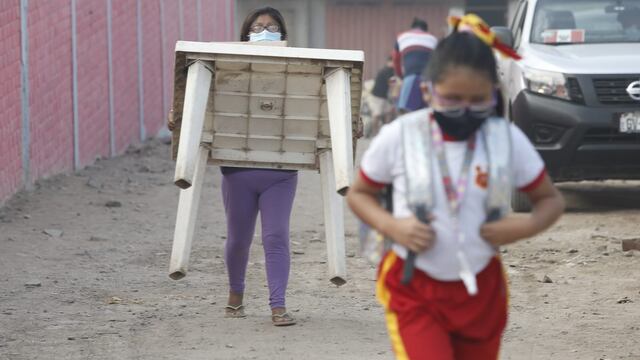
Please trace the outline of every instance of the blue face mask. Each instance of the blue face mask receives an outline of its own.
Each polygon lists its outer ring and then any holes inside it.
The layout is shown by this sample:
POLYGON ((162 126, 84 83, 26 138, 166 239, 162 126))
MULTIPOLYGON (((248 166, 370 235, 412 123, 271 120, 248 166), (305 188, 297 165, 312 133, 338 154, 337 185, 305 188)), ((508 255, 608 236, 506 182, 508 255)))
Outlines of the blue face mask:
POLYGON ((268 41, 280 41, 281 39, 281 33, 279 32, 270 32, 266 29, 259 33, 253 33, 249 34, 249 42, 268 41))

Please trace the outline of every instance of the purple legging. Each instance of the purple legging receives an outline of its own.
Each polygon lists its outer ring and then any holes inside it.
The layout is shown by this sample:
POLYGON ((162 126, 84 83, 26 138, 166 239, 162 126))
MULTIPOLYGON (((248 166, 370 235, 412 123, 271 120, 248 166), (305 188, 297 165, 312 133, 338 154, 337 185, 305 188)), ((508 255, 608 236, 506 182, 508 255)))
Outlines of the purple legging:
POLYGON ((261 215, 262 239, 265 256, 267 278, 270 295, 269 301, 271 308, 285 307, 285 294, 288 281, 290 266, 289 237, 289 221, 297 184, 297 172, 259 169, 246 169, 241 171, 225 172, 222 182, 222 191, 227 221, 228 237, 225 248, 225 258, 231 291, 235 293, 244 293, 245 277, 258 210, 261 215))

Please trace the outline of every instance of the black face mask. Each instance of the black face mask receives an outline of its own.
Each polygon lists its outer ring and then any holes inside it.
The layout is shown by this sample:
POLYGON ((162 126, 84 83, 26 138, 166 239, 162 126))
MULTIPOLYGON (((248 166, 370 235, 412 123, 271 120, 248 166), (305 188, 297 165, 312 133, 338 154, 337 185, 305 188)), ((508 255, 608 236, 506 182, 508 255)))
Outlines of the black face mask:
POLYGON ((473 115, 473 112, 467 110, 464 114, 454 117, 447 115, 442 112, 434 111, 433 113, 436 121, 444 133, 458 140, 466 140, 480 128, 487 118, 486 116, 478 117, 473 115))

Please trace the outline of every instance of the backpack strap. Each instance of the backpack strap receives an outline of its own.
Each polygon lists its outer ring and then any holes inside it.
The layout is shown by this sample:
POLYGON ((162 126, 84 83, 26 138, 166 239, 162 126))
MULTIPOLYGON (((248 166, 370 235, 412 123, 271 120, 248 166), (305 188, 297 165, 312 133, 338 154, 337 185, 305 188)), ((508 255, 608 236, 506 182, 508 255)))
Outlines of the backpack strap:
POLYGON ((485 206, 488 214, 487 222, 496 221, 508 214, 511 204, 512 178, 512 149, 510 124, 506 119, 499 117, 491 117, 485 121, 482 127, 482 132, 484 136, 484 143, 489 165, 489 169, 488 194, 485 206))

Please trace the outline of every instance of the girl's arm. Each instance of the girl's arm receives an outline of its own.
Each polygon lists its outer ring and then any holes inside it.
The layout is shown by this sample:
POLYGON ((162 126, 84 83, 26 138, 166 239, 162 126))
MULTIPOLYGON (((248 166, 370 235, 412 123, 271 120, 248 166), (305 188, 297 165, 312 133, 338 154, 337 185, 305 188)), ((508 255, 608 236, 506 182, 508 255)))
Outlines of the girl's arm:
POLYGON ((387 237, 415 252, 419 253, 430 248, 433 244, 435 238, 435 234, 432 227, 421 222, 413 216, 408 218, 400 219, 396 219, 385 209, 381 205, 377 197, 380 189, 366 182, 359 174, 354 183, 350 188, 347 195, 347 203, 355 214, 366 223, 387 237))
POLYGON ((565 207, 565 203, 563 197, 553 184, 547 175, 542 183, 533 190, 527 193, 532 205, 532 211, 530 215, 522 217, 509 216, 501 220, 483 225, 480 232, 482 237, 487 241, 496 246, 504 245, 515 242, 522 239, 531 237, 547 229, 557 221, 564 211, 565 207))

